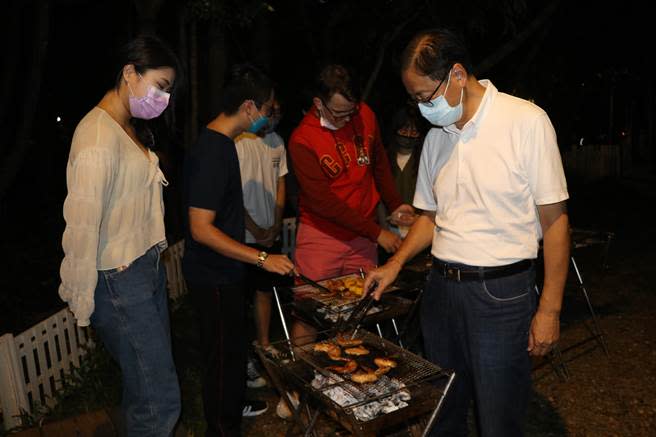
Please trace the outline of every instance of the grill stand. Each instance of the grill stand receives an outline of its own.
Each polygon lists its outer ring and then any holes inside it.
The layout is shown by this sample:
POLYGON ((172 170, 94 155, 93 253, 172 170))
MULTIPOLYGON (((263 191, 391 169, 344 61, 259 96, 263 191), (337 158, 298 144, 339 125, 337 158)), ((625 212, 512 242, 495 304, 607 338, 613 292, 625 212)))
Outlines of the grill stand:
MULTIPOLYGON (((282 370, 260 347, 255 348, 273 384, 292 413, 293 422, 287 428, 286 436, 292 436, 295 428, 299 429, 304 436, 316 436, 314 429, 319 414, 323 408, 326 414, 354 435, 364 437, 376 437, 381 429, 392 426, 407 423, 408 419, 430 413, 428 421, 422 432, 422 436, 427 436, 434 424, 438 416, 444 400, 455 377, 455 373, 451 372, 445 384, 438 388, 431 384, 416 388, 412 394, 412 404, 404 408, 383 415, 366 422, 360 422, 353 418, 347 417, 344 412, 329 408, 316 407, 313 412, 310 407, 310 394, 314 392, 304 384, 285 384, 281 374, 282 370), (295 408, 286 394, 290 389, 297 389, 299 396, 299 405, 295 408), (305 419, 301 413, 305 408, 307 412, 305 419)), ((273 290, 286 337, 287 344, 290 349, 289 354, 291 361, 296 361, 283 312, 275 286, 273 290)), ((321 406, 321 400, 317 399, 321 406)))

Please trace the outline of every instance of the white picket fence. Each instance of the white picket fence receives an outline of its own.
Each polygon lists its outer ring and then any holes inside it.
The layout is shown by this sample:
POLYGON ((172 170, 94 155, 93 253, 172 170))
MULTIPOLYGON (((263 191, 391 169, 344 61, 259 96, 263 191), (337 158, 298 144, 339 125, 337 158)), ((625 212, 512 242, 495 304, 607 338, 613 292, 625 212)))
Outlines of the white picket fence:
MULTIPOLYGON (((52 406, 54 401, 53 395, 61 386, 62 377, 71 370, 71 366, 78 366, 87 349, 94 345, 88 328, 77 327, 72 313, 66 308, 15 336, 6 333, 0 337, 0 429, 8 429, 21 425, 20 414, 31 412, 36 405, 52 406)), ((182 273, 181 262, 184 251, 184 240, 171 245, 161 256, 167 268, 167 286, 170 299, 174 302, 188 291, 182 273)), ((283 253, 292 255, 295 246, 296 218, 283 219, 282 237, 283 253)))
POLYGON ((77 327, 73 316, 68 309, 64 309, 35 325, 18 335, 4 334, 0 339, 0 403, 2 418, 1 425, 6 429, 21 425, 19 415, 24 412, 30 412, 36 404, 52 406, 54 393, 61 388, 62 376, 70 371, 71 366, 79 366, 86 349, 93 346, 88 329, 77 327))

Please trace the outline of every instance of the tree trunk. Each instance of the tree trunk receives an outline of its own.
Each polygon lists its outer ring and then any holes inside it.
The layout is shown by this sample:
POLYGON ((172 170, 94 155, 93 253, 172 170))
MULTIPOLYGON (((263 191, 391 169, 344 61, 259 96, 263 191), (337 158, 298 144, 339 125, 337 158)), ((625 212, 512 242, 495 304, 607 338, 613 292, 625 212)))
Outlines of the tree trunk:
POLYGON ((512 87, 514 95, 521 95, 524 90, 521 89, 521 85, 524 84, 524 79, 530 67, 534 65, 534 61, 539 53, 543 43, 551 28, 551 23, 547 23, 534 42, 527 56, 523 60, 516 72, 512 87))
POLYGON ((157 26, 157 15, 164 0, 134 0, 135 9, 136 9, 138 17, 138 34, 156 34, 157 26))
POLYGON ((651 172, 656 172, 656 163, 655 118, 655 113, 654 106, 656 103, 656 96, 655 96, 653 83, 650 79, 647 84, 647 92, 645 98, 645 115, 647 124, 646 137, 646 148, 648 156, 646 160, 649 166, 648 170, 651 172))
POLYGON ((295 9, 298 13, 300 18, 298 22, 300 25, 305 40, 309 47, 310 57, 312 61, 312 66, 316 68, 321 60, 321 58, 315 36, 315 32, 312 26, 312 22, 308 14, 306 6, 306 0, 297 0, 297 5, 295 9))
POLYGON ((209 97, 209 117, 212 118, 218 114, 218 104, 225 77, 226 67, 226 48, 227 50, 224 28, 218 23, 215 22, 210 24, 208 32, 209 34, 209 44, 208 75, 209 79, 207 84, 209 97))
POLYGON ((3 139, 0 143, 0 153, 3 157, 5 152, 9 147, 9 142, 10 134, 4 129, 11 124, 5 119, 11 107, 13 107, 12 98, 17 87, 15 82, 16 76, 20 61, 18 49, 21 45, 22 32, 20 31, 21 17, 21 10, 18 0, 10 0, 10 4, 7 8, 6 15, 3 20, 4 38, 3 65, 0 87, 0 131, 3 139))
POLYGON ((191 140, 190 123, 190 116, 189 118, 191 96, 190 89, 190 75, 189 51, 188 10, 184 4, 178 8, 178 55, 184 70, 185 76, 185 83, 183 85, 186 89, 186 95, 184 101, 185 105, 184 116, 183 147, 186 148, 189 146, 191 140))
POLYGON ((374 67, 365 87, 362 96, 362 100, 366 101, 374 85, 382 66, 387 48, 391 42, 395 40, 406 25, 414 20, 419 14, 422 9, 418 9, 417 11, 401 22, 390 32, 385 35, 382 42, 379 47, 374 67))
POLYGON ((199 110, 198 91, 198 38, 197 34, 198 28, 197 20, 194 16, 191 20, 189 33, 190 45, 189 68, 190 106, 189 117, 189 128, 190 134, 188 146, 190 146, 195 142, 198 132, 198 114, 199 110))
POLYGON ((255 65, 262 68, 269 74, 272 64, 272 59, 273 49, 272 51, 273 38, 271 22, 271 14, 266 11, 259 11, 255 17, 252 25, 253 29, 257 29, 250 39, 251 46, 250 49, 250 57, 255 65))
POLYGON ((555 12, 561 0, 553 0, 529 25, 512 40, 506 43, 481 62, 474 70, 474 74, 478 76, 486 72, 507 57, 523 43, 534 33, 547 23, 555 12))
POLYGON ((49 0, 38 0, 35 9, 35 33, 32 46, 31 67, 24 83, 31 91, 25 95, 18 128, 15 145, 8 153, 7 157, 2 164, 2 168, 0 172, 0 201, 3 200, 22 166, 24 158, 31 146, 34 121, 39 100, 41 83, 43 78, 43 70, 48 44, 50 13, 49 0))

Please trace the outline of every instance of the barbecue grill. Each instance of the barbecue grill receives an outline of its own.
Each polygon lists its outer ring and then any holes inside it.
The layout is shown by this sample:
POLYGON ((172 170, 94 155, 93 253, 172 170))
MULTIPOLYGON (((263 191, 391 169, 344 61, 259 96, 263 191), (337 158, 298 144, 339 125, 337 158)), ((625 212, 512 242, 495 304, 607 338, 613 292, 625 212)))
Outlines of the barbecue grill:
MULTIPOLYGON (((286 288, 278 288, 279 292, 289 300, 291 300, 294 315, 321 330, 326 330, 339 324, 347 319, 360 300, 361 296, 336 294, 331 296, 311 285, 307 284, 299 286, 286 288)), ((413 301, 407 297, 413 292, 417 291, 423 284, 411 284, 405 283, 403 288, 394 285, 390 290, 396 292, 383 295, 382 299, 371 307, 363 321, 365 325, 374 324, 400 317, 408 313, 413 305, 413 301)), ((353 277, 357 275, 347 275, 318 282, 326 287, 331 281, 353 277)))
MULTIPOLYGON (((323 411, 355 435, 374 436, 381 430, 404 422, 432 411, 431 419, 435 418, 454 375, 453 371, 446 370, 388 341, 365 330, 359 330, 354 338, 363 341, 363 346, 370 351, 368 355, 355 358, 361 369, 377 369, 373 357, 387 357, 395 360, 398 366, 379 376, 378 380, 372 383, 360 384, 350 380, 349 374, 339 374, 327 368, 341 364, 329 358, 326 353, 314 350, 316 342, 294 347, 288 342, 281 342, 275 345, 282 352, 277 356, 268 355, 264 349, 258 347, 257 351, 274 384, 281 393, 292 390, 299 391, 301 404, 295 415, 296 424, 304 428, 304 434, 309 436, 319 411, 323 411), (311 403, 316 409, 304 422, 299 413, 311 403)), ((329 342, 333 341, 332 332, 325 331, 320 335, 329 342)), ((434 420, 430 420, 425 429, 429 430, 434 420)))

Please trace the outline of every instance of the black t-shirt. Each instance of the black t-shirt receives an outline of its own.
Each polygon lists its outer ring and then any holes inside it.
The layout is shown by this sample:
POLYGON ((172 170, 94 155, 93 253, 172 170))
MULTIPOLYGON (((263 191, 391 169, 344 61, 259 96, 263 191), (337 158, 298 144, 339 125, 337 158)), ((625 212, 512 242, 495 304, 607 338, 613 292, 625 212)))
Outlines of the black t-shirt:
POLYGON ((234 141, 225 135, 207 128, 203 128, 196 143, 187 154, 185 161, 184 176, 184 198, 186 231, 183 264, 184 275, 188 282, 210 286, 230 284, 243 280, 245 266, 240 261, 221 255, 208 247, 193 240, 191 236, 188 218, 188 208, 192 207, 216 211, 214 226, 234 240, 243 243, 245 239, 245 224, 242 188, 239 163, 234 141))

